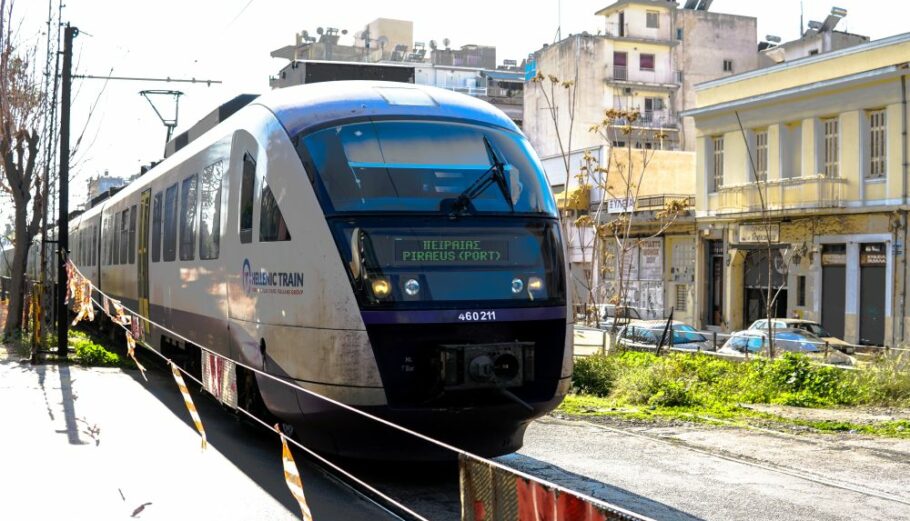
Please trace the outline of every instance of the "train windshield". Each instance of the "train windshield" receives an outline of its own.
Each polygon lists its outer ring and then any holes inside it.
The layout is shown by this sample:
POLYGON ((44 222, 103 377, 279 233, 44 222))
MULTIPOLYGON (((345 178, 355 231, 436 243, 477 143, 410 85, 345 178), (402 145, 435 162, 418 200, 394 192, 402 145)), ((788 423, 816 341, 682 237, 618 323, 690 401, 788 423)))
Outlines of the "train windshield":
POLYGON ((327 213, 370 212, 453 212, 453 206, 461 213, 471 214, 492 213, 514 213, 556 216, 556 207, 539 163, 526 140, 518 134, 465 124, 433 121, 369 121, 341 125, 322 130, 301 139, 298 145, 302 157, 318 179, 320 195, 327 213))

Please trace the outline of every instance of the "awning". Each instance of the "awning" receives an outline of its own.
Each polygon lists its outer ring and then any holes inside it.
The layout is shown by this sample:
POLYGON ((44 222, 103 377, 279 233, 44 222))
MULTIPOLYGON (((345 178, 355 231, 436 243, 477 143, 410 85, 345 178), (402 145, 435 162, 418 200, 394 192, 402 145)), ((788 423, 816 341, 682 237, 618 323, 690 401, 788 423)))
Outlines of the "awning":
POLYGON ((584 185, 556 194, 555 195, 557 206, 560 210, 585 210, 589 208, 590 202, 590 186, 584 185))

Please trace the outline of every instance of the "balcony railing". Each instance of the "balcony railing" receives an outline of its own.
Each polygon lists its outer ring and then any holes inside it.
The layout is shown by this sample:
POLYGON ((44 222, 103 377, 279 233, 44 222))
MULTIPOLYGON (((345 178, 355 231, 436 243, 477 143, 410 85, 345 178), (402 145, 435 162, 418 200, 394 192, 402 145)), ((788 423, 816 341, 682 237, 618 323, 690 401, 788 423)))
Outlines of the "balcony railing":
POLYGON ((763 210, 762 198, 765 202, 764 207, 772 212, 790 209, 825 208, 840 207, 844 205, 844 199, 847 183, 847 179, 835 177, 814 176, 772 180, 766 183, 756 183, 721 187, 716 193, 709 196, 709 209, 716 214, 725 214, 758 212, 763 210))
MULTIPOLYGON (((676 114, 669 110, 661 110, 657 111, 641 111, 633 125, 650 128, 654 128, 673 129, 678 127, 678 118, 676 114)), ((624 125, 629 122, 626 118, 618 118, 615 123, 618 125, 624 125)))
POLYGON ((637 199, 635 207, 636 211, 650 211, 663 209, 671 201, 681 201, 685 202, 688 209, 694 209, 695 203, 695 197, 692 195, 678 194, 659 194, 661 195, 641 196, 637 199))
POLYGON ((467 94, 471 96, 486 96, 488 89, 485 87, 453 86, 449 85, 441 84, 435 86, 437 87, 461 93, 467 94))
POLYGON ((612 76, 608 76, 607 82, 624 82, 644 84, 676 85, 680 83, 680 75, 678 71, 674 69, 646 70, 640 69, 637 65, 631 66, 614 65, 612 68, 612 76))

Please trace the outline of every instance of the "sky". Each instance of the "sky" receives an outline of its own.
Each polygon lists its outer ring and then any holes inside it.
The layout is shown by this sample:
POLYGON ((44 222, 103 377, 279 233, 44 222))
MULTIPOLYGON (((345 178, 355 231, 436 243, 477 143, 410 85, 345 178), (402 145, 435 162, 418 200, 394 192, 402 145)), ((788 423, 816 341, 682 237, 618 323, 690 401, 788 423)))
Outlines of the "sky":
MULTIPOLYGON (((562 36, 586 30, 595 34, 604 22, 593 13, 613 0, 460 0, 456 2, 348 0, 330 2, 306 0, 66 0, 62 18, 81 30, 75 42, 75 74, 212 79, 224 82, 210 87, 202 85, 89 80, 74 80, 72 135, 82 136, 71 172, 71 209, 85 200, 87 179, 100 173, 128 177, 138 172, 141 166, 164 156, 165 129, 146 99, 138 91, 149 89, 173 89, 181 91, 178 134, 219 105, 240 93, 262 93, 269 90, 268 79, 288 62, 270 57, 270 51, 293 43, 296 32, 329 26, 350 31, 343 43, 352 43, 353 34, 377 17, 413 20, 415 41, 451 39, 452 48, 471 43, 497 46, 497 59, 521 59, 554 39, 561 22, 562 36)), ((772 33, 787 41, 799 36, 801 3, 806 20, 823 20, 834 4, 849 11, 837 29, 863 34, 877 39, 910 30, 910 3, 893 0, 714 0, 711 11, 757 17, 759 38, 772 33)), ((23 42, 45 42, 48 0, 16 0, 14 14, 22 23, 19 35, 23 42)), ((160 110, 174 106, 160 98, 160 110)))

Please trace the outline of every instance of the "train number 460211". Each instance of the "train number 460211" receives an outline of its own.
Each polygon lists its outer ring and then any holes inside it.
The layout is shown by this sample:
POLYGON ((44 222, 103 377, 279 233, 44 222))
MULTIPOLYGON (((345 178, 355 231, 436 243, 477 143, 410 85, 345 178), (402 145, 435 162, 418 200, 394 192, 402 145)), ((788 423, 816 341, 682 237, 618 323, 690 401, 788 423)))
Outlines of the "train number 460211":
POLYGON ((459 321, 496 321, 496 311, 469 311, 465 312, 459 313, 458 318, 459 321))

